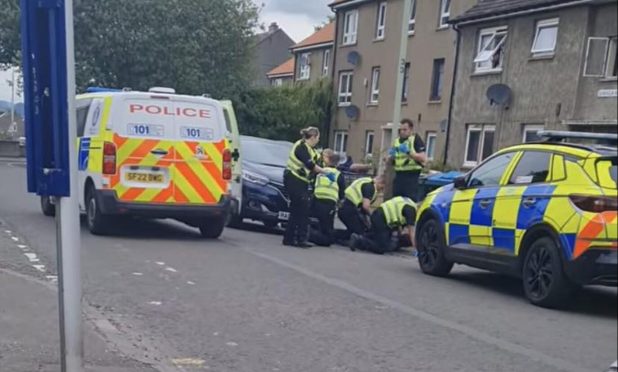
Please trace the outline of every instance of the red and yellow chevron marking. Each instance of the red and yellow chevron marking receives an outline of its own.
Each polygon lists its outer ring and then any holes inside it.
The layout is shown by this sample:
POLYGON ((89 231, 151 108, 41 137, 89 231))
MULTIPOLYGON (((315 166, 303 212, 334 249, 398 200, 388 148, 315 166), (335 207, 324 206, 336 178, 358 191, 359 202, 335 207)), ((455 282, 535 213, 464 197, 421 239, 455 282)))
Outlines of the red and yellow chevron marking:
MULTIPOLYGON (((594 241, 598 239, 600 234, 604 232, 607 227, 618 219, 618 212, 614 211, 607 211, 609 212, 598 213, 582 228, 577 236, 573 257, 574 258, 578 258, 590 248, 594 241)), ((618 248, 615 243, 611 245, 607 248, 618 248)))
POLYGON ((132 202, 164 204, 168 203, 187 204, 210 204, 217 203, 228 188, 228 183, 222 178, 222 153, 228 144, 224 140, 217 143, 205 143, 144 139, 138 139, 126 138, 114 135, 113 141, 117 148, 117 161, 119 170, 127 166, 159 167, 168 169, 170 177, 170 184, 166 189, 154 188, 138 188, 125 186, 119 172, 110 178, 110 188, 115 190, 120 200, 132 202), (155 149, 167 150, 167 154, 163 157, 158 157, 150 152, 155 149), (196 157, 198 146, 202 147, 205 156, 201 160, 196 157))

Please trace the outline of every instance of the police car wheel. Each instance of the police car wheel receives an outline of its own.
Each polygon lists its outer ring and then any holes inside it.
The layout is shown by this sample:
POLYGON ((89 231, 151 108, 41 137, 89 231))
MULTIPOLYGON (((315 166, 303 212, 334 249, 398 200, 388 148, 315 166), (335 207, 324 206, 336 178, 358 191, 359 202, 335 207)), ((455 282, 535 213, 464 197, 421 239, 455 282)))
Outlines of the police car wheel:
POLYGON ((108 231, 109 226, 109 222, 108 218, 101 213, 96 199, 94 194, 94 190, 90 189, 87 195, 86 208, 86 218, 88 227, 90 232, 95 235, 105 235, 108 231))
POLYGON ((525 258, 522 275, 525 295, 531 303, 538 306, 552 308, 559 307, 565 304, 574 287, 563 272, 561 257, 557 246, 553 239, 547 237, 543 237, 533 242, 528 251, 525 258))
POLYGON ((449 274, 453 267, 453 263, 448 261, 445 256, 445 252, 446 246, 443 229, 436 219, 431 218, 424 221, 420 227, 417 240, 418 244, 419 258, 419 265, 424 273, 435 276, 445 276, 449 274))
POLYGON ((226 223, 226 218, 216 218, 218 219, 213 218, 202 222, 202 223, 199 227, 200 232, 202 236, 207 239, 218 239, 221 235, 225 227, 226 223))
POLYGON ((46 196, 41 196, 40 201, 42 213, 46 216, 52 217, 55 216, 55 206, 52 202, 50 197, 46 196))

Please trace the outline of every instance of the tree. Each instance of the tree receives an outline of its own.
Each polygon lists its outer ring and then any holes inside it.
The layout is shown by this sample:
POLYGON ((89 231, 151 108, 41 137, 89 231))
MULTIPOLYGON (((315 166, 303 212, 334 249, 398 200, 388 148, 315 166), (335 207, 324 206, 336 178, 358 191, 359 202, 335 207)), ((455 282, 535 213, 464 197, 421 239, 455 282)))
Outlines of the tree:
MULTIPOLYGON (((251 73, 249 61, 252 56, 252 32, 257 23, 257 8, 251 0, 82 0, 75 3, 75 19, 76 75, 78 90, 90 85, 121 87, 143 90, 153 86, 173 86, 179 93, 196 94, 209 93, 216 97, 228 97, 237 95, 250 81, 251 73)), ((14 63, 19 57, 18 0, 0 0, 0 64, 14 63)))
POLYGON ((241 133, 249 135, 273 139, 293 141, 299 138, 299 133, 302 128, 309 126, 317 126, 327 134, 334 100, 332 86, 329 80, 324 80, 311 84, 306 84, 290 87, 268 88, 260 88, 244 92, 235 102, 235 108, 239 123, 241 133))

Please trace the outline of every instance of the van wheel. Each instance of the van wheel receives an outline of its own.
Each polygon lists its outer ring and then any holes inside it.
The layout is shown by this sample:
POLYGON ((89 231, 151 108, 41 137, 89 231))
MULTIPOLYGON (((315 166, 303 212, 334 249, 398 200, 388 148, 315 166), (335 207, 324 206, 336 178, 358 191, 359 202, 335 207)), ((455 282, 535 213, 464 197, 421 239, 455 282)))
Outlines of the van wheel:
POLYGON ((562 268, 562 259, 557 245, 554 240, 548 237, 544 237, 534 241, 527 252, 524 263, 522 275, 525 294, 528 299, 532 304, 543 307, 552 308, 563 306, 566 302, 568 298, 574 291, 575 287, 566 276, 562 268))
POLYGON ((444 232, 441 226, 435 218, 430 218, 423 223, 420 228, 417 237, 419 257, 419 264, 422 271, 426 274, 437 276, 445 276, 449 274, 452 269, 454 264, 446 259, 445 254, 446 245, 444 232))
POLYGON ((109 227, 110 223, 109 217, 102 214, 98 205, 95 195, 94 189, 91 186, 88 190, 86 200, 86 217, 88 228, 91 233, 95 235, 106 235, 109 231, 109 227))
POLYGON ((52 202, 50 197, 48 196, 41 196, 40 201, 41 208, 42 212, 45 216, 54 217, 55 215, 56 209, 55 211, 55 206, 52 202))
POLYGON ((211 219, 207 219, 203 221, 199 227, 200 232, 202 236, 207 239, 218 239, 221 235, 225 227, 226 222, 226 218, 213 218, 211 219))

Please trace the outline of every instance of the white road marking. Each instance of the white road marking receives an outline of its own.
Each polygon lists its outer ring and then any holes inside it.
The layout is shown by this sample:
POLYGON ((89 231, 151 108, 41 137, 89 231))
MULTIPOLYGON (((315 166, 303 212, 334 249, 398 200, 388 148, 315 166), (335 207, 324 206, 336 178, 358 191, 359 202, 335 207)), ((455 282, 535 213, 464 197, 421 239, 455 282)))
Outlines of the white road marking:
POLYGON ((165 270, 167 271, 176 273, 177 271, 177 270, 171 267, 166 267, 165 270))
POLYGON ((133 272, 132 275, 137 276, 143 276, 143 273, 137 272, 133 272))
POLYGON ((31 262, 38 262, 40 261, 35 253, 24 253, 24 254, 28 259, 31 262))
POLYGON ((17 247, 23 250, 27 250, 28 248, 28 246, 20 244, 18 244, 17 247))
POLYGON ((233 347, 238 346, 238 343, 234 342, 227 342, 226 345, 229 346, 233 347))
POLYGON ((163 303, 159 301, 150 301, 149 303, 150 305, 159 306, 163 303))
POLYGON ((172 359, 172 363, 177 366, 202 366, 205 364, 205 360, 196 358, 174 358, 176 359, 172 359))
POLYGON ((190 285, 195 285, 196 283, 192 281, 187 281, 187 284, 190 285))
POLYGON ((158 264, 157 265, 161 266, 165 265, 165 262, 158 261, 154 263, 158 264))
POLYGON ((12 236, 11 235, 11 239, 15 242, 18 242, 19 240, 19 238, 12 236))
POLYGON ((52 283, 56 283, 58 281, 58 277, 55 275, 47 275, 46 278, 48 280, 52 282, 52 283))
POLYGON ((40 272, 45 272, 45 265, 32 265, 33 267, 34 268, 40 272))
POLYGON ((3 231, 7 234, 10 234, 8 235, 12 234, 12 231, 8 230, 3 231))

